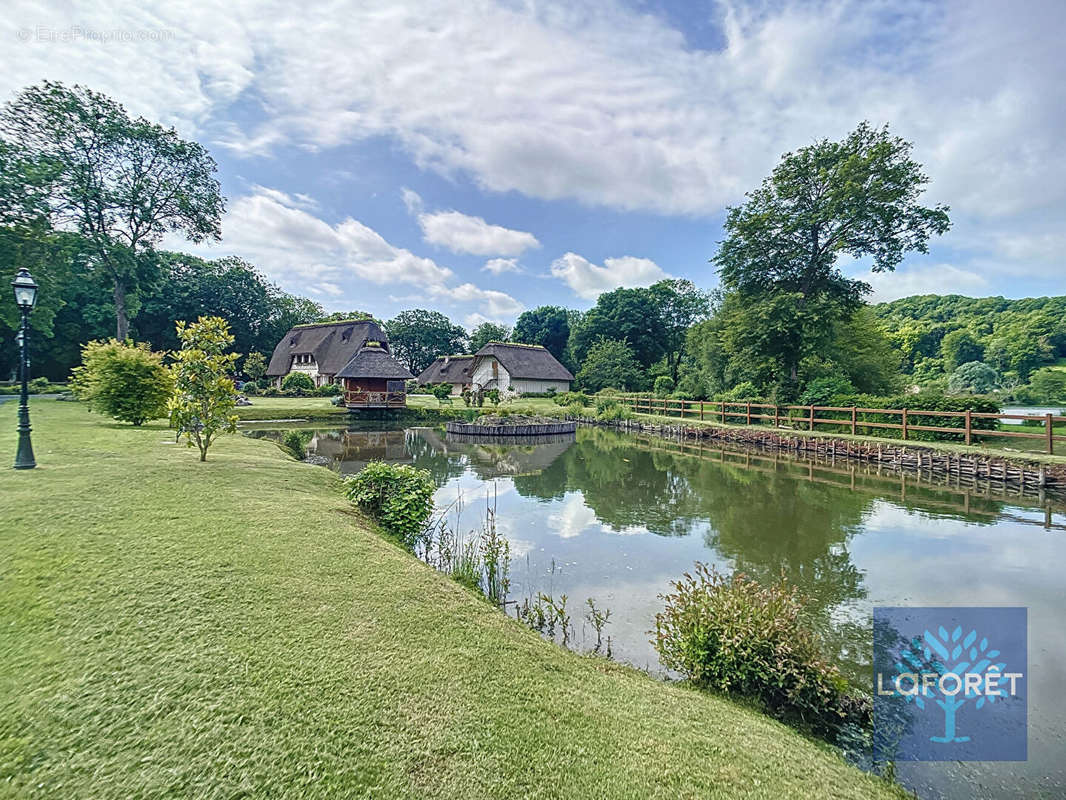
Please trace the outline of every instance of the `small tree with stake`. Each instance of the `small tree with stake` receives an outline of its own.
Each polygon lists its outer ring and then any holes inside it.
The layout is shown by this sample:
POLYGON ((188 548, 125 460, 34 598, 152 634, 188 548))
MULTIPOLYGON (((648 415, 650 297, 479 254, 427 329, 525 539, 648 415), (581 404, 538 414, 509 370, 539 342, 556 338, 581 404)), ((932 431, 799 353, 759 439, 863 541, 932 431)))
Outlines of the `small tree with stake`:
POLYGON ((234 341, 226 321, 219 317, 201 317, 197 322, 189 324, 181 321, 177 322, 177 334, 182 344, 181 350, 176 353, 174 368, 176 391, 171 403, 171 424, 185 434, 188 446, 197 445, 201 461, 206 461, 208 449, 218 434, 235 432, 238 417, 233 413, 237 396, 231 374, 239 354, 225 352, 234 341))

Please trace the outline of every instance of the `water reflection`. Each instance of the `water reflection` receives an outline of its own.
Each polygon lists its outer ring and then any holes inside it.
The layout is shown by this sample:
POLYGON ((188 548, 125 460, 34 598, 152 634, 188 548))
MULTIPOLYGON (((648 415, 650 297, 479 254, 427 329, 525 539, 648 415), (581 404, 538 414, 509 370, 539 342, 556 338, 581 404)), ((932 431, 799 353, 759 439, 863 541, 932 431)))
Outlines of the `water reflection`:
MULTIPOLYGON (((647 635, 660 604, 657 595, 698 560, 768 579, 783 573, 813 599, 815 620, 838 664, 851 679, 869 686, 872 606, 877 605, 1021 605, 1030 608, 1030 762, 1023 764, 900 764, 903 781, 927 797, 1066 796, 1066 701, 1060 687, 1066 675, 1066 636, 1060 622, 1066 592, 1061 566, 1066 560, 1066 510, 1061 500, 999 488, 966 488, 946 479, 880 472, 876 467, 634 437, 600 429, 580 429, 575 440, 519 445, 454 442, 435 428, 337 430, 309 429, 307 453, 328 458, 333 469, 348 475, 376 458, 427 468, 438 485, 438 504, 447 505, 461 491, 470 505, 495 495, 499 527, 512 544, 512 595, 520 600, 539 591, 568 595, 574 608, 590 597, 613 613, 608 628, 616 658, 656 670, 657 664, 647 635)), ((284 430, 253 433, 281 440, 284 430)))

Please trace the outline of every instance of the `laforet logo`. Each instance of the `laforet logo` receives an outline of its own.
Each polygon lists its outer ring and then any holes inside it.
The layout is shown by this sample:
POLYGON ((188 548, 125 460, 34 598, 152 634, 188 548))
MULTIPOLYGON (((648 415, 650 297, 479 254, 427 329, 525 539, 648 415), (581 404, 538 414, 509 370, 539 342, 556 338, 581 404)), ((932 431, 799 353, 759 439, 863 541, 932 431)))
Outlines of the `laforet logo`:
POLYGON ((884 760, 1025 760, 1027 750, 1026 717, 1027 614, 1024 608, 973 608, 877 607, 874 614, 874 739, 877 758, 884 760))

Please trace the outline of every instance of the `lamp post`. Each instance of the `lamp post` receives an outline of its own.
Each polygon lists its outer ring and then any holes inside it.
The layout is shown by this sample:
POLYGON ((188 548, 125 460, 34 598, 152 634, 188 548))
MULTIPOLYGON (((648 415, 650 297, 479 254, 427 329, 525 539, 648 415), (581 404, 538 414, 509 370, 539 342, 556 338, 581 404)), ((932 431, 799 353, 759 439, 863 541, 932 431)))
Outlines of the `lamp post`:
POLYGON ((14 469, 31 469, 36 467, 30 435, 31 431, 28 403, 28 382, 30 365, 28 351, 28 338, 29 334, 28 317, 35 304, 38 287, 27 269, 23 267, 18 272, 12 284, 16 303, 21 313, 21 326, 19 334, 20 355, 21 392, 18 419, 18 431, 19 435, 17 451, 14 465, 14 469))

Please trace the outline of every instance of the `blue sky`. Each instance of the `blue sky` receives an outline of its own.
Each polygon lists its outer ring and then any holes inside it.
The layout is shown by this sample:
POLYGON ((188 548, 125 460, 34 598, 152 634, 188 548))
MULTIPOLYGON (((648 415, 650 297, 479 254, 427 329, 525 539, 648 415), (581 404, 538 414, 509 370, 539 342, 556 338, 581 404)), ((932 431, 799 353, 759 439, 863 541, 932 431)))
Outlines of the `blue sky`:
POLYGON ((678 275, 709 289, 717 282, 710 266, 726 206, 741 201, 786 151, 823 138, 839 138, 865 118, 909 138, 932 180, 926 200, 950 204, 954 226, 926 255, 914 255, 892 276, 868 276, 862 263, 844 265, 851 274, 870 278, 877 300, 927 292, 1014 296, 1064 293, 1066 188, 1066 95, 1056 37, 1066 21, 1066 3, 1032 1, 1019 3, 823 0, 772 2, 490 2, 486 0, 334 3, 91 1, 13 2, 0 21, 5 67, 0 73, 0 97, 45 78, 83 83, 206 144, 218 162, 228 205, 221 244, 202 248, 169 237, 162 245, 208 255, 240 254, 289 291, 313 297, 330 310, 364 309, 384 318, 413 305, 436 308, 469 326, 487 318, 510 324, 523 309, 549 303, 587 309, 599 291, 678 275))

